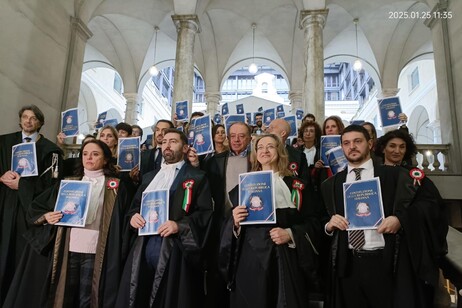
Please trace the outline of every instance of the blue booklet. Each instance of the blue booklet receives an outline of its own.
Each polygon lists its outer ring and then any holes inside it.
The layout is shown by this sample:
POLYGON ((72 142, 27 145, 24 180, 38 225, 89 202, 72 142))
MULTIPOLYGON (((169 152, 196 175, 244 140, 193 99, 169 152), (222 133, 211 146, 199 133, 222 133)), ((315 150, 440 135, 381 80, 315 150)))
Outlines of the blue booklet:
POLYGON ((146 136, 146 140, 144 142, 148 148, 149 150, 149 147, 152 147, 153 135, 154 134, 150 134, 146 136))
POLYGON ((116 126, 119 122, 117 119, 107 119, 106 121, 105 119, 103 126, 107 126, 105 125, 111 126, 115 128, 116 126))
POLYGON ((153 190, 151 191, 144 191, 142 194, 142 199, 141 203, 140 214, 146 222, 143 228, 138 229, 138 236, 155 235, 159 234, 158 229, 161 225, 167 221, 169 217, 169 190, 153 190))
POLYGON ((179 126, 177 127, 176 128, 176 129, 182 132, 184 132, 184 127, 183 126, 179 126))
POLYGON ((325 167, 328 167, 328 162, 326 152, 333 148, 337 147, 341 145, 341 142, 340 135, 322 135, 320 141, 320 158, 323 162, 325 167))
POLYGON ((121 168, 120 171, 128 171, 132 170, 135 166, 139 164, 140 160, 140 141, 139 137, 130 137, 126 138, 119 138, 117 164, 121 168))
POLYGON ((228 103, 224 103, 222 106, 222 113, 221 111, 222 116, 230 114, 229 113, 228 103))
POLYGON ((349 226, 347 230, 370 229, 377 229, 384 217, 384 214, 379 177, 371 179, 352 182, 343 184, 344 204, 344 209, 345 217, 349 222, 349 226))
POLYGON ((71 137, 78 136, 79 134, 79 129, 78 112, 78 108, 72 108, 62 112, 61 126, 61 130, 66 136, 67 137, 71 137))
POLYGON ((96 124, 95 128, 97 129, 102 128, 107 117, 107 111, 103 112, 98 115, 97 121, 96 119, 96 124))
POLYGON ((245 115, 227 115, 229 116, 225 116, 224 120, 225 126, 224 124, 225 128, 226 136, 227 134, 228 136, 229 128, 233 123, 240 122, 245 123, 246 118, 245 115))
POLYGON ((17 172, 21 177, 29 177, 38 175, 38 169, 36 151, 36 147, 35 142, 29 142, 25 143, 21 143, 13 146, 12 149, 11 167, 11 171, 17 172))
POLYGON ((240 223, 241 225, 262 224, 269 224, 276 223, 276 213, 274 192, 273 183, 273 171, 261 171, 257 172, 244 173, 239 175, 239 205, 246 205, 249 214, 245 220, 240 223))
POLYGON ((278 105, 276 111, 279 112, 284 112, 284 107, 281 103, 281 105, 278 105))
POLYGON ((195 119, 194 124, 194 137, 193 146, 196 150, 198 155, 207 154, 213 152, 212 128, 211 122, 210 115, 205 115, 195 119))
POLYGON ((296 113, 297 120, 302 120, 304 115, 304 111, 302 109, 298 109, 297 108, 296 113))
POLYGON ((189 119, 188 101, 183 101, 179 102, 176 102, 175 109, 176 107, 175 111, 177 116, 177 121, 188 121, 189 119))
POLYGON ((285 112, 283 111, 281 112, 277 112, 276 117, 279 118, 284 118, 285 116, 285 112))
POLYGON ((244 105, 242 104, 237 104, 236 106, 236 110, 237 114, 244 114, 244 105))
POLYGON ((252 118, 252 113, 248 112, 249 113, 245 113, 246 117, 246 123, 249 125, 253 125, 252 118))
POLYGON ((91 187, 92 183, 88 181, 62 180, 60 186, 55 206, 54 211, 60 211, 63 215, 62 219, 55 225, 77 227, 85 227, 86 218, 87 216, 91 193, 91 187))
POLYGON ((378 99, 378 106, 383 128, 397 126, 401 123, 399 118, 399 114, 402 113, 399 97, 388 97, 390 98, 378 99))
POLYGON ((287 121, 290 126, 291 129, 290 134, 288 137, 297 137, 297 121, 296 116, 293 115, 291 116, 284 117, 284 120, 287 121))
POLYGON ((266 126, 270 125, 270 124, 275 118, 275 109, 273 108, 269 109, 268 109, 263 112, 263 119, 264 123, 266 126))
POLYGON ((186 136, 187 134, 188 141, 188 145, 192 146, 194 142, 195 133, 194 129, 195 125, 195 120, 197 119, 193 119, 189 124, 187 131, 187 133, 185 132, 186 136))
POLYGON ((216 113, 214 117, 214 120, 215 124, 221 124, 222 120, 221 115, 218 113, 216 113))
POLYGON ((366 122, 364 121, 366 120, 352 120, 351 122, 350 120, 350 125, 361 125, 366 122))
POLYGON ((331 168, 332 173, 335 174, 343 170, 347 167, 348 163, 347 159, 344 155, 343 149, 339 146, 333 148, 326 152, 327 160, 327 164, 324 166, 328 167, 327 166, 331 168))

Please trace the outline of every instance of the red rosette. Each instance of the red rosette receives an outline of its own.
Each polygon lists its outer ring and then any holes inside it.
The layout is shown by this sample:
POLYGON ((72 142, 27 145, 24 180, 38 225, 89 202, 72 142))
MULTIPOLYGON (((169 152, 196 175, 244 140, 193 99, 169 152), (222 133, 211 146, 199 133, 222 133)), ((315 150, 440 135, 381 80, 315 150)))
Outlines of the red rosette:
POLYGON ((414 181, 414 185, 418 184, 420 187, 421 183, 420 181, 425 177, 425 176, 424 172, 420 169, 416 168, 412 168, 409 173, 411 177, 414 181))
POLYGON ((297 174, 298 170, 299 166, 298 166, 297 162, 291 162, 289 165, 289 170, 295 174, 293 175, 298 175, 298 172, 297 174))
POLYGON ((118 188, 119 184, 119 182, 118 181, 114 179, 111 179, 107 181, 107 189, 117 190, 116 189, 118 188))

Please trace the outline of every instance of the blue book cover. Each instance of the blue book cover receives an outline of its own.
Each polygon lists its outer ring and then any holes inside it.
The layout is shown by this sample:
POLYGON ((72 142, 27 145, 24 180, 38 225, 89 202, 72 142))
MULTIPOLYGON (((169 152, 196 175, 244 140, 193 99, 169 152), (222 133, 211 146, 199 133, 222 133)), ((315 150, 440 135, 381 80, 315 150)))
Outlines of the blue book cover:
POLYGON ((347 167, 348 162, 341 147, 342 146, 338 146, 333 148, 326 152, 327 160, 327 164, 324 166, 328 167, 327 166, 331 168, 332 173, 335 174, 343 170, 347 167))
POLYGON ((253 125, 252 118, 252 113, 248 112, 249 113, 245 113, 246 117, 247 124, 249 125, 253 125))
POLYGON ((177 117, 177 121, 188 121, 189 118, 188 101, 183 101, 179 102, 176 102, 175 109, 177 117))
POLYGON ((279 118, 284 118, 285 116, 285 112, 283 111, 281 112, 277 112, 277 113, 276 117, 279 118))
POLYGON ((388 97, 390 98, 379 99, 378 102, 379 111, 382 123, 382 127, 384 128, 396 126, 400 124, 399 114, 402 113, 399 97, 388 97))
POLYGON ((304 111, 302 109, 298 109, 297 108, 296 113, 297 120, 302 120, 304 115, 304 111))
POLYGON ((12 147, 11 170, 18 173, 22 177, 29 177, 38 175, 38 169, 36 151, 36 147, 35 142, 28 142, 15 145, 12 147))
POLYGON ((184 132, 184 127, 183 126, 179 126, 177 127, 176 128, 176 129, 182 132, 184 132))
POLYGON ((130 137, 126 138, 119 138, 117 164, 121 167, 120 171, 128 171, 132 170, 135 166, 139 164, 140 158, 140 141, 139 137, 130 137))
POLYGON ((140 210, 140 214, 146 222, 143 228, 138 229, 138 236, 155 235, 159 234, 158 229, 161 225, 167 221, 169 217, 169 190, 153 190, 151 191, 144 191, 142 194, 142 198, 140 210))
POLYGON ((212 130, 211 123, 210 115, 205 115, 195 119, 194 128, 194 139, 193 146, 196 150, 198 155, 207 154, 213 152, 212 130))
POLYGON ((193 145, 195 137, 195 132, 194 127, 195 129, 195 123, 196 119, 194 119, 189 123, 189 127, 187 128, 187 132, 186 134, 188 139, 188 143, 191 147, 193 145))
POLYGON ((341 145, 341 142, 340 135, 322 135, 320 141, 320 158, 323 162, 325 167, 329 166, 328 165, 328 162, 326 152, 333 148, 337 147, 341 145))
POLYGON ((229 113, 228 103, 224 103, 222 106, 222 116, 230 114, 229 113))
POLYGON ((361 125, 366 122, 364 121, 366 120, 354 120, 350 121, 350 124, 353 125, 361 125))
POLYGON ((284 112, 284 107, 281 103, 281 105, 278 105, 276 111, 279 112, 284 112))
POLYGON ((118 120, 116 119, 107 119, 106 121, 105 119, 103 126, 104 126, 108 125, 113 127, 115 128, 118 123, 118 120))
POLYGON ((239 205, 246 205, 249 214, 245 220, 240 223, 241 225, 262 224, 269 224, 276 223, 276 218, 275 203, 273 183, 273 171, 260 171, 256 172, 244 173, 239 175, 239 205))
POLYGON ((220 124, 222 123, 222 119, 220 114, 218 113, 216 113, 214 117, 214 120, 215 124, 220 124))
POLYGON ((149 146, 152 146, 153 136, 153 134, 150 134, 146 136, 146 141, 145 139, 144 144, 146 144, 148 147, 149 149, 149 146))
POLYGON ((102 128, 107 117, 107 111, 103 112, 98 115, 97 121, 96 119, 96 124, 95 128, 97 129, 102 128))
POLYGON ((296 116, 293 115, 291 116, 284 117, 284 120, 288 122, 291 128, 291 131, 289 136, 287 137, 297 137, 297 121, 296 116))
POLYGON ((242 104, 237 104, 236 107, 236 113, 239 114, 244 114, 244 105, 242 104))
POLYGON ((60 186, 55 206, 54 211, 60 211, 63 215, 60 221, 55 225, 77 227, 85 227, 86 218, 87 216, 91 193, 91 187, 92 183, 88 181, 62 180, 60 186))
POLYGON ((225 126, 224 124, 225 128, 226 135, 228 135, 229 128, 233 123, 240 122, 245 123, 246 118, 245 115, 227 115, 229 116, 225 116, 224 120, 225 126))
POLYGON ((344 209, 345 217, 349 222, 349 228, 346 230, 373 229, 377 229, 384 217, 382 198, 379 178, 372 178, 374 179, 357 181, 343 184, 344 202, 344 209))
POLYGON ((61 126, 61 130, 66 136, 67 137, 71 137, 78 136, 79 134, 79 129, 78 112, 78 108, 72 108, 62 112, 61 126))
POLYGON ((270 125, 270 124, 275 118, 275 109, 273 108, 269 109, 268 109, 263 112, 263 119, 264 123, 266 126, 270 125))

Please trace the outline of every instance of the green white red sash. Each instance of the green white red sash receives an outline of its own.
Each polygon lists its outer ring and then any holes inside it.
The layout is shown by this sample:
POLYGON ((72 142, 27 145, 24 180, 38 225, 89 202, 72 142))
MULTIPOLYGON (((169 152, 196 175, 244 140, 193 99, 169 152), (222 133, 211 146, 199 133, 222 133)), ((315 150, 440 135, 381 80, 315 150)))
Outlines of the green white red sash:
POLYGON ((302 190, 304 189, 304 185, 301 181, 297 180, 294 180, 292 186, 291 200, 298 210, 300 211, 302 206, 302 190))
POLYGON ((194 180, 190 179, 183 182, 183 188, 185 191, 182 207, 183 210, 187 213, 188 213, 190 208, 192 197, 192 189, 194 184, 194 180))

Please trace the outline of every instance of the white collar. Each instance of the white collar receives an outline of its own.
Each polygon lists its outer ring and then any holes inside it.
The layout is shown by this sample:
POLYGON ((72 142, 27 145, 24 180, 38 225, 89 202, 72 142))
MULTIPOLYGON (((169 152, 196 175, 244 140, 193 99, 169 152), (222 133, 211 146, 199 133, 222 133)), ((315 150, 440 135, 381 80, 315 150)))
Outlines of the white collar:
POLYGON ((24 133, 24 131, 20 132, 22 133, 22 141, 23 139, 23 142, 26 137, 31 138, 31 142, 36 142, 38 136, 38 132, 37 131, 30 135, 29 136, 24 133))
POLYGON ((365 170, 373 170, 373 163, 372 159, 370 159, 368 160, 359 166, 355 167, 348 164, 348 168, 347 173, 350 173, 353 169, 360 168, 361 168, 365 170))

